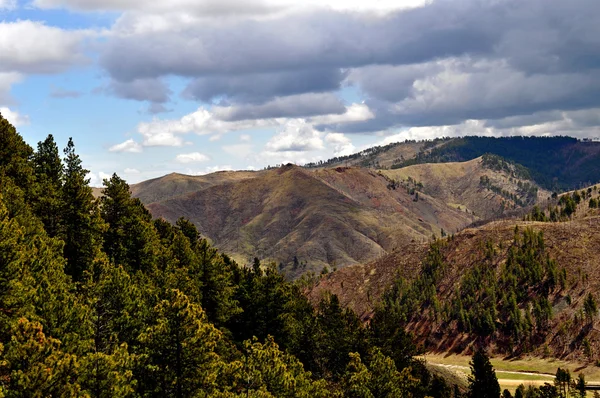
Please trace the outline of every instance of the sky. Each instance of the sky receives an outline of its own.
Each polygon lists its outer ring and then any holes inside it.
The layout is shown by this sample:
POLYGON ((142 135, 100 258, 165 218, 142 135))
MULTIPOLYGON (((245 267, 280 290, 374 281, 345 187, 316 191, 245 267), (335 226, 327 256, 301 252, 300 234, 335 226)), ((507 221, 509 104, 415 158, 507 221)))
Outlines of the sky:
POLYGON ((132 183, 174 172, 196 175, 222 170, 258 169, 288 162, 300 164, 353 153, 371 146, 412 139, 474 135, 565 135, 595 138, 600 136, 600 2, 594 0, 201 0, 0 0, 0 111, 34 147, 50 133, 62 148, 71 136, 95 187, 114 172, 132 183))

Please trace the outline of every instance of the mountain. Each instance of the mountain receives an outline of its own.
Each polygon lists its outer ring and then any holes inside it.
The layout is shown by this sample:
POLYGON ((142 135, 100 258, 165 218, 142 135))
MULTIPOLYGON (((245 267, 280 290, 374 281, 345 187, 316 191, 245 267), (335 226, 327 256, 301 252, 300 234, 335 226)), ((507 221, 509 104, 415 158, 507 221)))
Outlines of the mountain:
MULTIPOLYGON (((262 171, 219 172, 203 176, 187 176, 175 173, 131 186, 133 196, 140 198, 155 217, 162 217, 173 223, 181 216, 192 221, 204 236, 239 262, 249 264, 255 256, 261 259, 276 262, 291 279, 309 271, 320 272, 324 267, 339 268, 354 264, 367 263, 408 243, 428 241, 432 237, 455 232, 474 222, 502 216, 531 206, 550 197, 551 193, 540 188, 531 178, 527 169, 497 156, 488 154, 466 162, 416 164, 399 169, 375 169, 360 167, 325 167, 305 168, 289 165, 262 171)), ((408 143, 388 147, 377 155, 382 159, 385 152, 401 150, 412 155, 437 148, 441 143, 408 143)))
MULTIPOLYGON (((249 263, 254 256, 281 264, 284 271, 292 278, 310 270, 319 271, 325 266, 332 268, 367 262, 383 255, 398 245, 414 241, 426 241, 433 235, 439 236, 442 230, 453 231, 463 228, 475 220, 472 215, 452 207, 426 194, 395 185, 382 174, 363 168, 340 168, 311 171, 292 165, 252 174, 250 178, 237 178, 229 176, 218 183, 214 182, 218 176, 205 177, 213 180, 213 185, 197 180, 182 180, 186 190, 194 181, 199 188, 195 191, 146 205, 153 215, 172 222, 184 216, 194 223, 202 234, 207 237, 218 247, 243 263, 249 263)), ((133 192, 142 198, 155 197, 154 190, 145 191, 134 185, 133 192)), ((166 191, 174 192, 173 179, 168 175, 163 182, 171 187, 166 191)), ((154 181, 151 185, 155 188, 162 187, 161 181, 154 181)))
POLYGON ((431 150, 422 151, 412 158, 396 164, 391 168, 401 168, 412 164, 423 163, 432 163, 457 162, 471 160, 487 153, 497 155, 516 164, 522 165, 529 170, 532 179, 545 188, 551 190, 563 190, 580 188, 597 182, 600 165, 600 141, 582 141, 569 137, 524 137, 520 136, 508 137, 480 137, 471 136, 451 139, 438 139, 430 142, 431 150))
POLYGON ((307 293, 315 301, 328 292, 338 295, 341 303, 356 311, 364 321, 371 318, 377 305, 384 297, 409 310, 404 324, 428 350, 463 352, 476 341, 485 341, 502 354, 517 354, 527 352, 537 355, 583 360, 591 358, 587 346, 600 348, 600 333, 594 325, 595 312, 588 313, 585 303, 600 290, 600 255, 600 210, 589 207, 588 200, 597 201, 599 197, 596 187, 580 192, 585 196, 570 219, 562 222, 539 222, 508 220, 494 221, 476 228, 469 228, 434 244, 409 245, 367 264, 348 267, 325 276, 307 293), (489 325, 479 324, 489 308, 491 316, 489 325), (438 253, 437 268, 432 267, 433 254, 438 253), (505 312, 513 305, 513 313, 505 312))
POLYGON ((423 185, 422 192, 442 200, 450 206, 465 209, 481 219, 487 219, 500 216, 507 210, 530 205, 550 198, 551 192, 540 188, 535 182, 531 180, 527 172, 500 158, 488 154, 469 161, 441 163, 419 164, 391 170, 382 170, 383 174, 392 179, 417 181, 423 185))

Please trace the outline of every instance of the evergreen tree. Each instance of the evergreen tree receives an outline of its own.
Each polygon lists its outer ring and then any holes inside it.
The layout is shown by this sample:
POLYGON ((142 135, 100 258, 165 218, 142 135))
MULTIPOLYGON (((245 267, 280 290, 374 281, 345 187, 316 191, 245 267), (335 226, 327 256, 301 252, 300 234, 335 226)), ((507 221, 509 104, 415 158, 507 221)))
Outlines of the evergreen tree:
POLYGON ((559 392, 560 396, 564 398, 568 397, 569 392, 571 383, 571 375, 569 369, 564 369, 558 368, 556 373, 554 382, 559 392))
POLYGON ((61 218, 63 205, 62 200, 62 188, 64 176, 63 166, 59 154, 59 150, 51 134, 43 141, 38 143, 37 150, 33 156, 33 162, 37 183, 36 199, 34 203, 34 209, 35 213, 43 223, 46 231, 51 237, 58 236, 62 231, 62 222, 61 218))
POLYGON ((473 355, 470 363, 472 375, 469 378, 469 398, 498 398, 501 392, 497 377, 486 353, 482 349, 478 349, 473 355))
POLYGON ((111 261, 118 265, 122 265, 132 270, 150 271, 154 267, 157 257, 158 237, 150 214, 139 199, 131 197, 129 185, 122 179, 115 174, 111 178, 104 181, 105 188, 101 200, 101 210, 102 218, 109 226, 104 235, 104 249, 111 261))
POLYGON ((583 305, 584 312, 589 322, 592 323, 597 314, 598 310, 598 309, 596 301, 594 297, 591 293, 588 293, 588 294, 585 299, 583 305))
POLYGON ((0 176, 7 177, 11 179, 17 187, 23 191, 25 197, 30 201, 34 180, 34 171, 29 161, 33 153, 32 149, 17 132, 15 128, 0 114, 0 176))
POLYGON ((585 398, 586 396, 586 385, 587 385, 584 374, 580 373, 577 380, 575 384, 575 388, 580 398, 585 398))
POLYGON ((41 325, 36 322, 31 322, 22 317, 14 326, 10 342, 5 348, 0 366, 0 391, 10 397, 70 397, 80 395, 81 388, 77 383, 77 360, 76 356, 64 353, 61 349, 60 341, 46 336, 41 325))
POLYGON ((73 141, 70 137, 64 152, 65 171, 62 203, 63 205, 62 217, 64 224, 64 255, 67 260, 66 272, 77 281, 81 280, 84 271, 90 268, 93 262, 98 255, 102 244, 102 232, 105 227, 99 217, 99 212, 97 204, 93 197, 92 190, 89 186, 89 180, 86 176, 90 172, 82 167, 82 161, 76 153, 73 141))
POLYGON ((411 376, 411 368, 406 368, 401 371, 398 371, 392 359, 383 355, 380 350, 376 348, 367 367, 362 363, 360 354, 354 353, 350 353, 350 359, 343 382, 345 392, 344 397, 365 397, 382 398, 405 397, 412 396, 412 391, 419 385, 419 380, 411 376))
POLYGON ((233 389, 241 394, 239 396, 253 396, 262 391, 267 392, 271 397, 294 398, 328 397, 334 396, 323 380, 314 381, 310 372, 306 372, 300 362, 294 357, 280 350, 272 337, 268 337, 263 345, 255 339, 244 342, 244 356, 238 360, 228 365, 229 372, 232 372, 234 378, 233 389))
POLYGON ((173 290, 168 298, 160 302, 154 309, 155 317, 152 323, 140 336, 140 340, 146 350, 144 355, 147 359, 144 376, 140 379, 141 388, 145 393, 157 396, 166 396, 179 398, 195 396, 201 392, 208 395, 217 388, 217 378, 223 363, 219 356, 215 351, 222 340, 222 334, 206 320, 206 316, 201 307, 190 302, 189 298, 179 291, 173 290))

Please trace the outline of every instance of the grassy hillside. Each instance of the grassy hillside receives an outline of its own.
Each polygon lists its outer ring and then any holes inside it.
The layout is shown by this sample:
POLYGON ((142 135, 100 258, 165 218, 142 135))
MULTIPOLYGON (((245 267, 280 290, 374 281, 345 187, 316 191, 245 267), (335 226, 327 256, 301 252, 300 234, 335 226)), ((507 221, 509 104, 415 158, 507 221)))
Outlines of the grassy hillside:
POLYGON ((423 184, 422 191, 432 196, 445 201, 448 205, 463 209, 475 214, 478 218, 485 219, 502 215, 505 211, 528 206, 540 200, 544 200, 550 197, 551 193, 538 187, 534 182, 510 168, 515 166, 507 165, 507 170, 493 167, 481 157, 465 162, 435 163, 413 165, 398 169, 382 170, 383 174, 394 180, 403 181, 413 180, 423 184))
POLYGON ((254 256, 277 262, 291 278, 311 270, 319 272, 325 266, 332 268, 367 262, 384 255, 399 245, 413 241, 425 241, 441 234, 441 230, 450 231, 462 228, 474 220, 472 215, 453 208, 426 194, 410 193, 405 189, 393 188, 387 178, 367 169, 349 168, 326 169, 313 172, 291 165, 261 173, 250 179, 229 180, 191 193, 147 205, 153 215, 173 221, 182 216, 188 218, 218 247, 244 263, 249 263, 254 256))
POLYGON ((145 181, 131 186, 132 196, 139 198, 145 204, 162 201, 168 199, 191 192, 201 190, 216 185, 228 182, 232 182, 254 178, 260 174, 260 172, 244 171, 223 171, 200 176, 193 176, 174 173, 158 178, 145 181))

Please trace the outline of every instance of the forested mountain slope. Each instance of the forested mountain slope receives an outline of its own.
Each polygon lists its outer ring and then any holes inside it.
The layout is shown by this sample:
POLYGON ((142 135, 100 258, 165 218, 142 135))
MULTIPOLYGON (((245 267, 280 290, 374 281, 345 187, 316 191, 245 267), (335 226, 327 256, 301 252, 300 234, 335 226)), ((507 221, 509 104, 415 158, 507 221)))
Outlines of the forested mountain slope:
POLYGON ((358 391, 369 396, 447 397, 453 389, 441 378, 429 373, 421 362, 412 358, 418 351, 408 335, 385 321, 366 327, 351 311, 341 307, 336 296, 327 296, 313 308, 297 284, 287 283, 279 272, 255 260, 251 267, 242 267, 203 240, 192 223, 180 217, 174 225, 151 216, 138 198, 132 198, 129 185, 115 174, 108 180, 100 198, 95 200, 73 140, 68 141, 62 158, 52 136, 39 143, 35 152, 6 120, 0 116, 0 397, 76 397, 113 398, 170 397, 263 398, 352 397, 358 391))
POLYGON ((487 153, 497 155, 525 167, 529 170, 532 179, 548 190, 562 190, 575 189, 598 182, 598 170, 600 166, 600 142, 585 142, 569 137, 479 137, 472 136, 450 139, 440 139, 432 141, 429 145, 435 147, 428 151, 422 151, 413 158, 395 164, 392 168, 401 168, 412 164, 425 163, 461 162, 474 159, 487 153))
POLYGON ((417 337, 429 350, 463 352, 476 342, 490 344, 501 354, 529 353, 591 361, 600 346, 600 333, 597 327, 597 301, 600 288, 600 213, 597 208, 598 190, 591 187, 584 200, 579 201, 574 214, 566 216, 564 204, 558 207, 563 221, 501 221, 489 223, 479 228, 470 228, 433 244, 401 249, 367 265, 347 267, 324 277, 309 295, 316 300, 325 290, 339 295, 341 303, 352 308, 364 319, 370 319, 380 299, 384 299, 384 308, 417 337))

